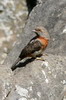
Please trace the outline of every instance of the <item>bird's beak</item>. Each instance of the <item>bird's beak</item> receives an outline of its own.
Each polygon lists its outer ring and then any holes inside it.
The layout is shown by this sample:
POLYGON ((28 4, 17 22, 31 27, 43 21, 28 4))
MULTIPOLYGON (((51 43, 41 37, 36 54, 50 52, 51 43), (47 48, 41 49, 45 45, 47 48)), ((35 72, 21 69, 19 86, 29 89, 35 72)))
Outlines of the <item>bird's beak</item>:
POLYGON ((32 32, 34 32, 38 37, 39 35, 36 30, 32 30, 32 32))
POLYGON ((36 32, 36 30, 32 30, 32 32, 36 32))

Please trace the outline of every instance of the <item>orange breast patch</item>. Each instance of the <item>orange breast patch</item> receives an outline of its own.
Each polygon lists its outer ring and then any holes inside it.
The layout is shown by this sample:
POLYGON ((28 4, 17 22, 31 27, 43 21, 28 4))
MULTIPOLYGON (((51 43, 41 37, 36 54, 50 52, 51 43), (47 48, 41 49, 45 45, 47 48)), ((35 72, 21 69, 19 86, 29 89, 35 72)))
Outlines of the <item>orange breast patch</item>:
POLYGON ((48 40, 43 37, 39 37, 38 39, 45 48, 48 44, 48 40))

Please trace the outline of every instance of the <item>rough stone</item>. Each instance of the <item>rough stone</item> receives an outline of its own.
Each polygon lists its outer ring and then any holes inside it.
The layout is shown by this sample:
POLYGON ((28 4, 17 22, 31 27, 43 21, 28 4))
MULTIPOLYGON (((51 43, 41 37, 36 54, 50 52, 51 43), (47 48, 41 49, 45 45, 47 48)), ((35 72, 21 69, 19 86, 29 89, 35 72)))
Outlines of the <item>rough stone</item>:
POLYGON ((66 85, 66 12, 66 0, 48 0, 46 1, 40 5, 37 5, 32 11, 29 16, 29 18, 24 29, 24 33, 21 37, 19 42, 17 42, 17 44, 8 56, 4 63, 4 65, 10 68, 14 62, 17 58, 20 53, 20 52, 32 37, 35 36, 32 32, 32 28, 33 29, 37 26, 41 26, 39 25, 46 27, 50 35, 50 40, 49 45, 45 52, 44 51, 44 56, 42 56, 45 61, 41 61, 37 60, 32 61, 31 59, 28 59, 25 61, 20 62, 17 68, 13 73, 13 80, 14 86, 7 97, 6 100, 22 100, 20 99, 29 100, 60 100, 65 99, 66 88, 64 91, 64 89, 66 85))
POLYGON ((19 37, 19 36, 23 29, 26 21, 27 17, 28 14, 25 0, 16 0, 18 1, 14 0, 0 0, 0 62, 3 62, 1 61, 5 59, 6 58, 2 58, 1 54, 5 52, 3 49, 3 48, 7 48, 6 52, 8 55, 9 52, 12 48, 16 41, 19 37))
POLYGON ((20 65, 14 72, 13 81, 15 85, 14 86, 15 90, 14 88, 9 95, 7 100, 16 100, 16 98, 18 99, 19 97, 19 99, 24 97, 25 98, 28 100, 31 100, 36 98, 36 100, 61 100, 63 99, 58 99, 60 94, 61 94, 62 91, 64 91, 64 89, 66 82, 66 70, 65 66, 66 67, 65 63, 66 61, 66 57, 62 56, 64 57, 55 55, 48 54, 46 57, 46 55, 41 57, 46 60, 44 61, 40 61, 36 60, 30 63, 30 61, 27 65, 26 63, 26 66, 22 66, 22 62, 20 65))
POLYGON ((0 100, 5 100, 6 96, 7 97, 11 90, 13 85, 12 79, 12 75, 13 75, 11 70, 7 68, 8 67, 4 65, 0 65, 0 100))

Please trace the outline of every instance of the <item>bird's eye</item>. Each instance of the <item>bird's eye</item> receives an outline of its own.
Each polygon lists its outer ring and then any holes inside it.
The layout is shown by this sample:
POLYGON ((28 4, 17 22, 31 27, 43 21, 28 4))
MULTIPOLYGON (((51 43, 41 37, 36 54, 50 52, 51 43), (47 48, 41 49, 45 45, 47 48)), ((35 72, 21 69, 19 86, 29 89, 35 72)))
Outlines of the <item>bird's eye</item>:
POLYGON ((42 31, 39 29, 34 29, 37 31, 42 31))

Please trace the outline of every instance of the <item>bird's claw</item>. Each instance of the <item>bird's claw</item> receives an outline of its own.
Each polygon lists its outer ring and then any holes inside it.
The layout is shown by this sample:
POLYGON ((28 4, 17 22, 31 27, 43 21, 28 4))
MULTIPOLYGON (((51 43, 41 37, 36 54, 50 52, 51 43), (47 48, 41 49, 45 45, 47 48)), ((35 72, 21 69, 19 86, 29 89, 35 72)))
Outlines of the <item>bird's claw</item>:
POLYGON ((37 57, 36 60, 44 61, 46 60, 40 57, 37 57))

